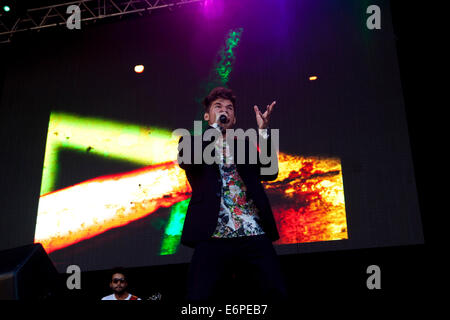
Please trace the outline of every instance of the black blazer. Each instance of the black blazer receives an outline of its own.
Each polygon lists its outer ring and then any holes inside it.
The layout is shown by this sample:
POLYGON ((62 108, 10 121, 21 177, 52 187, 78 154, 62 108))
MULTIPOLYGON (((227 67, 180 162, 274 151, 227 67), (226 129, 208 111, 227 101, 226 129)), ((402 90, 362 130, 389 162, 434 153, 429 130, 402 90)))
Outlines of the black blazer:
MULTIPOLYGON (((191 164, 178 163, 180 167, 185 170, 186 175, 192 189, 192 196, 187 210, 181 239, 181 243, 189 247, 195 247, 198 242, 209 239, 212 235, 218 223, 218 215, 220 210, 221 188, 222 181, 218 164, 194 164, 191 160, 191 164)), ((276 164, 277 172, 273 175, 260 175, 260 169, 262 165, 259 161, 259 156, 257 164, 248 164, 248 151, 253 147, 248 138, 245 140, 246 156, 246 164, 236 164, 238 173, 247 187, 247 196, 253 199, 255 204, 259 210, 259 215, 262 228, 268 237, 273 241, 279 239, 279 235, 268 198, 261 183, 261 180, 268 181, 276 179, 278 172, 278 158, 276 164)), ((191 135, 191 159, 193 161, 194 149, 193 136, 191 135)), ((235 140, 234 147, 234 162, 236 163, 237 155, 237 144, 235 140)), ((202 141, 202 151, 212 141, 202 141)), ((268 146, 270 151, 271 136, 269 128, 268 146)), ((179 146, 179 156, 183 155, 182 151, 179 146)), ((181 136, 179 143, 184 139, 181 136)), ((208 126, 206 129, 214 127, 208 126)))

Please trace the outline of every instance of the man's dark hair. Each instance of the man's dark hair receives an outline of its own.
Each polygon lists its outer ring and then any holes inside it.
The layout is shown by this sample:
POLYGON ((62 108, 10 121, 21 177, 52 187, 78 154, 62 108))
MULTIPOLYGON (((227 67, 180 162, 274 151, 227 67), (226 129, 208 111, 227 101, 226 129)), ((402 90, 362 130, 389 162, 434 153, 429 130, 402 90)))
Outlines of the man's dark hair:
POLYGON ((112 270, 110 274, 110 281, 112 281, 112 276, 117 273, 123 274, 126 281, 128 282, 128 278, 125 268, 121 267, 116 267, 113 269, 112 270))
POLYGON ((220 98, 226 99, 231 101, 233 105, 234 109, 235 107, 236 96, 233 94, 232 90, 224 87, 215 87, 217 88, 212 89, 210 93, 204 98, 203 103, 203 104, 205 108, 205 112, 209 112, 209 110, 213 101, 220 98))

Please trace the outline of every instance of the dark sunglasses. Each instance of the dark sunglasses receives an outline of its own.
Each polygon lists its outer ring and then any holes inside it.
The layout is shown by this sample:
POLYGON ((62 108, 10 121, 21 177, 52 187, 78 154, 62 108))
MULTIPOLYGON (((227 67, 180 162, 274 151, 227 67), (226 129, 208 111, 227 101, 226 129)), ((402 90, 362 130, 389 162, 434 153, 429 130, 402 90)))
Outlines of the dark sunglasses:
POLYGON ((123 283, 127 281, 123 278, 115 278, 111 280, 113 281, 112 282, 115 284, 119 282, 123 283))

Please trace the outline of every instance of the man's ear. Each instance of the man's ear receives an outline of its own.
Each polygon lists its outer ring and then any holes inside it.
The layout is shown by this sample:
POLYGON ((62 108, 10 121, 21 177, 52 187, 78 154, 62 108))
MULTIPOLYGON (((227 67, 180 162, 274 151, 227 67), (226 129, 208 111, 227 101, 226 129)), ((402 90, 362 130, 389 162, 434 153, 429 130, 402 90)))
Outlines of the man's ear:
POLYGON ((204 115, 204 119, 205 121, 209 121, 209 114, 205 112, 204 115))
POLYGON ((236 117, 234 117, 233 121, 233 125, 235 125, 236 121, 236 117))

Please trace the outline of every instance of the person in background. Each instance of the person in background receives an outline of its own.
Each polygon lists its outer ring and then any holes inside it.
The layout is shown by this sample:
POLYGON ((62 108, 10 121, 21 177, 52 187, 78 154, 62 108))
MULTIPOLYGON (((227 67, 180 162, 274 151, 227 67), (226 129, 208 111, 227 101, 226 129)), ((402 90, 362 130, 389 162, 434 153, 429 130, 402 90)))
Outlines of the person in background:
POLYGON ((110 287, 113 292, 113 294, 103 297, 102 300, 142 300, 136 296, 131 294, 127 291, 128 283, 127 278, 125 272, 123 268, 115 268, 112 272, 110 283, 110 287))

